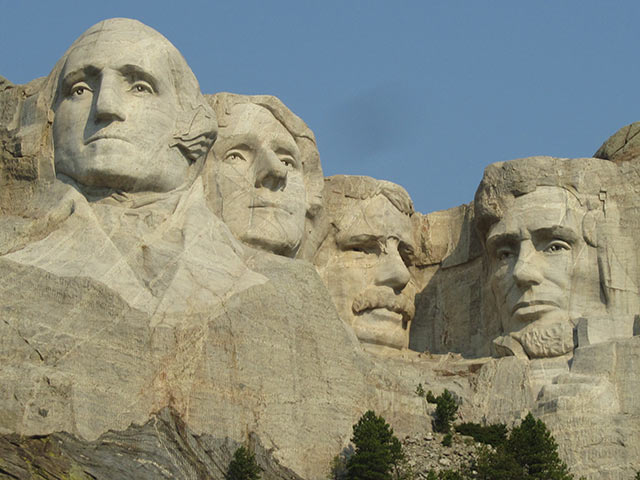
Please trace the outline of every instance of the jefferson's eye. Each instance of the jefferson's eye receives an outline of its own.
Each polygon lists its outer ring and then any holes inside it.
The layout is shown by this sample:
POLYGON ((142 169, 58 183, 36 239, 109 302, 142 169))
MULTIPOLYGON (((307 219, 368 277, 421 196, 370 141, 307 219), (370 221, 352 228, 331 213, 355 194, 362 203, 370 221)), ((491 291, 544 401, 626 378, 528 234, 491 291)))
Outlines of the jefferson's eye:
POLYGON ((237 150, 233 150, 228 152, 225 157, 225 161, 234 162, 240 161, 244 161, 245 159, 243 155, 238 151, 237 150))
POLYGON ((558 253, 562 251, 567 251, 571 249, 571 245, 562 240, 554 240, 545 247, 544 252, 553 254, 554 253, 558 253))
POLYGON ((286 156, 280 156, 280 161, 288 168, 295 168, 296 164, 295 160, 293 157, 284 155, 286 156))
POLYGON ((150 94, 154 93, 152 86, 148 83, 144 81, 138 81, 133 84, 133 85, 131 90, 136 93, 145 94, 150 94))

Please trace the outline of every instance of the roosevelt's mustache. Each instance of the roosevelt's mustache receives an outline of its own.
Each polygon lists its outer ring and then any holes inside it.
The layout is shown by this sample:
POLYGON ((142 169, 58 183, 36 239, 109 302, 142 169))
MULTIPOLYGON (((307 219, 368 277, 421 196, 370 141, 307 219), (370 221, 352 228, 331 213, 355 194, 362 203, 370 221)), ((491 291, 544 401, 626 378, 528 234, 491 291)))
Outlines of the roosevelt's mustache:
POLYGON ((378 308, 385 308, 389 310, 402 315, 403 322, 409 322, 415 316, 415 308, 413 299, 409 297, 405 291, 397 295, 390 287, 371 287, 357 295, 353 302, 352 307, 354 313, 357 314, 367 310, 378 308))

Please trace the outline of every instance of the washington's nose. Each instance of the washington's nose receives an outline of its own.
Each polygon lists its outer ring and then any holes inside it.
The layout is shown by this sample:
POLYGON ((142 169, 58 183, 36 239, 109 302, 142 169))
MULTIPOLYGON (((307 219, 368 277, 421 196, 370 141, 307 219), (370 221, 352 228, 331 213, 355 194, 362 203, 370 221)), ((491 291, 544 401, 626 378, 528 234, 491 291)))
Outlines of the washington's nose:
POLYGON ((410 279, 410 274, 398 250, 398 244, 397 240, 388 243, 387 248, 380 256, 376 271, 375 284, 381 286, 388 286, 398 293, 404 289, 410 279))
POLYGON ((104 77, 95 95, 95 113, 96 121, 124 121, 126 117, 124 109, 122 94, 117 87, 116 82, 112 79, 108 77, 104 77))
POLYGON ((530 246, 523 245, 520 249, 516 262, 513 268, 513 277, 516 283, 519 287, 524 288, 534 285, 539 285, 543 280, 539 267, 536 263, 536 250, 532 245, 530 246))
POLYGON ((287 170, 285 166, 273 151, 267 149, 259 151, 256 160, 256 176, 255 187, 258 188, 264 187, 274 191, 285 189, 287 178, 287 170))

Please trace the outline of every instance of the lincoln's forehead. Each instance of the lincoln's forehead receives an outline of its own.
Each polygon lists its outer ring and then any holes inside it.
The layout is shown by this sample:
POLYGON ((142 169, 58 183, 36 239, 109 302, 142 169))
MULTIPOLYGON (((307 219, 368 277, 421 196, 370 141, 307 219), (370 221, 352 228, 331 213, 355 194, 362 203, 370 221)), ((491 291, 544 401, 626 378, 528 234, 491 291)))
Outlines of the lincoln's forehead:
POLYGON ((536 231, 561 226, 574 230, 578 232, 586 210, 574 195, 561 187, 538 187, 535 191, 515 198, 505 208, 504 214, 500 221, 493 225, 488 234, 488 238, 500 234, 527 235, 536 231))

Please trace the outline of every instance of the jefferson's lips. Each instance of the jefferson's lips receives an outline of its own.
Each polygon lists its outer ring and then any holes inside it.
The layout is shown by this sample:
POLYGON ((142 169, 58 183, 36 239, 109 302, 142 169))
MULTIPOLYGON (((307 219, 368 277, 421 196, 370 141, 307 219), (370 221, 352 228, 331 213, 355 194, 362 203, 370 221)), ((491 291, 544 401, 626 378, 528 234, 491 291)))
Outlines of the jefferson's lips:
POLYGON ((519 302, 512 308, 511 313, 514 314, 517 310, 530 307, 542 305, 550 306, 555 307, 559 307, 559 305, 553 301, 543 300, 533 300, 531 301, 519 302))
POLYGON ((283 206, 277 203, 273 202, 260 200, 255 202, 249 206, 250 209, 265 208, 273 208, 281 210, 287 213, 291 213, 290 211, 283 206))

